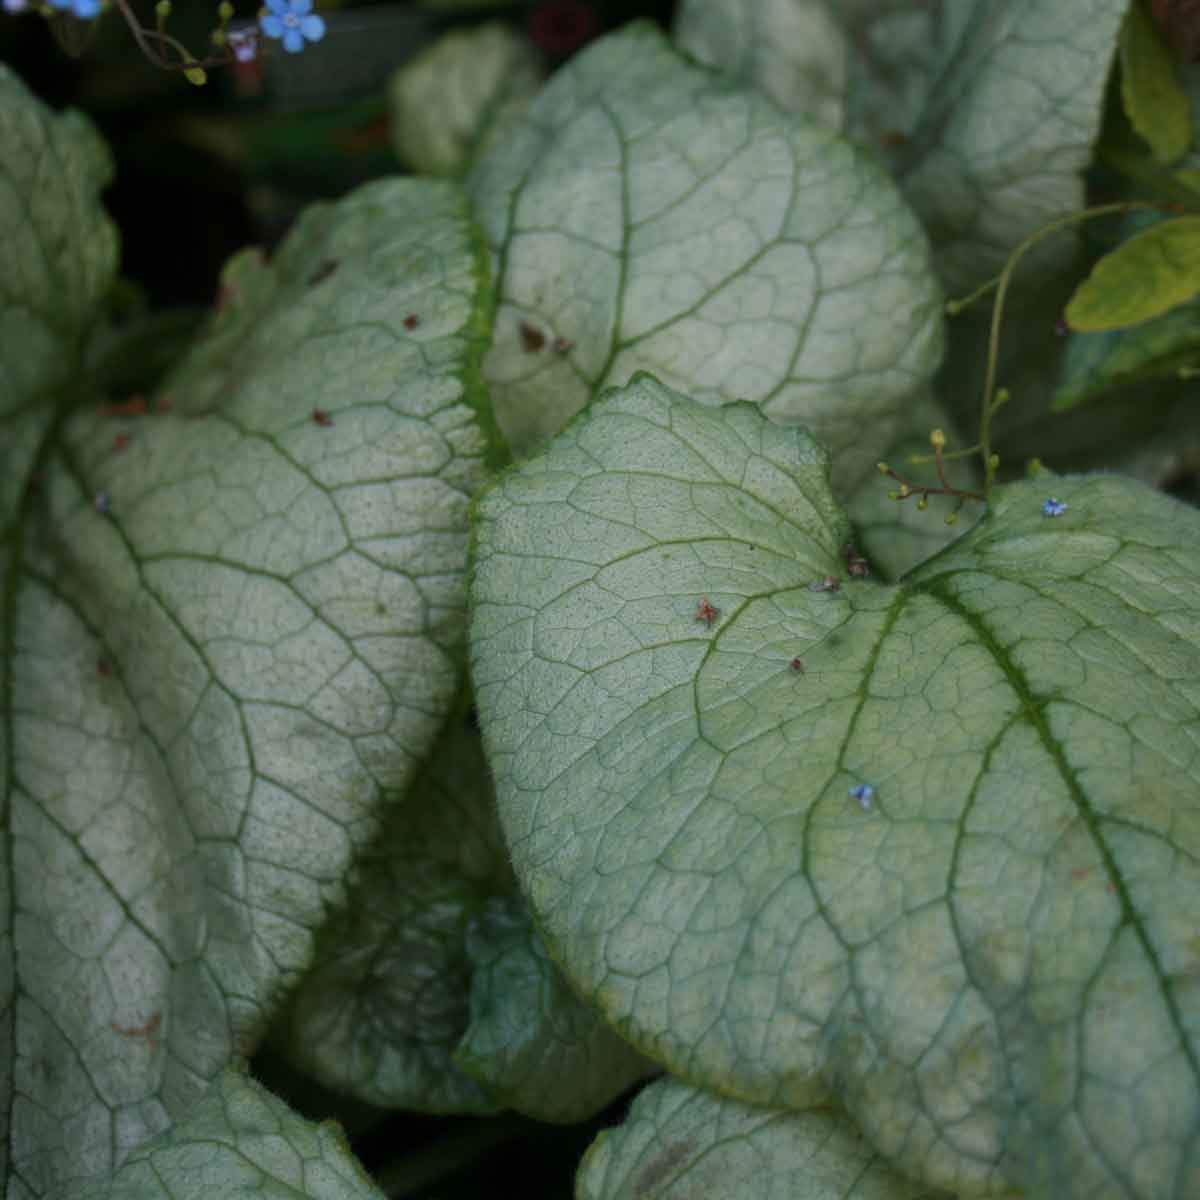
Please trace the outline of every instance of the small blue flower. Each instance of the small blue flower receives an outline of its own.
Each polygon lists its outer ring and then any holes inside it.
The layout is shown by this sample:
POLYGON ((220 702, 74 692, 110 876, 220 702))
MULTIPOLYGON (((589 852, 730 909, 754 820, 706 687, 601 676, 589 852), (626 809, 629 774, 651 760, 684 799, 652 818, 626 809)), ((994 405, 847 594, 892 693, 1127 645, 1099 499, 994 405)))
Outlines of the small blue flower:
POLYGON ((872 806, 871 800, 874 793, 874 789, 871 785, 864 783, 860 783, 850 788, 848 793, 851 798, 856 799, 864 810, 870 810, 872 806))
POLYGON ((53 8, 63 11, 69 11, 77 18, 86 20, 94 18, 99 14, 101 7, 101 0, 49 0, 53 8))
POLYGON ((269 13, 258 18, 264 36, 281 41, 286 52, 296 53, 302 50, 306 41, 315 42, 321 40, 325 33, 325 24, 322 18, 311 14, 313 0, 265 0, 269 13))
POLYGON ((1068 508, 1067 503, 1054 498, 1047 498, 1044 502, 1042 508, 1043 514, 1047 517, 1056 517, 1060 516, 1066 512, 1068 508))

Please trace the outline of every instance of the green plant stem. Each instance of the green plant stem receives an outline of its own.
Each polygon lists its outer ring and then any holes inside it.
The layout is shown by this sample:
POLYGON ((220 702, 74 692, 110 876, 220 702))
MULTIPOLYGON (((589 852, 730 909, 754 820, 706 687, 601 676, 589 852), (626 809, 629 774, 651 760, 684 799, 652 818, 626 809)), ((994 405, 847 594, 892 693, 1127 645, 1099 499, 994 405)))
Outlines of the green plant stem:
POLYGON ((1146 209, 1158 209, 1163 206, 1147 201, 1125 201, 1091 207, 1055 220, 1026 237, 1011 254, 1000 274, 981 285, 966 297, 948 302, 947 310, 952 316, 995 287, 996 291, 990 327, 986 371, 981 406, 978 449, 984 465, 984 496, 989 496, 997 466, 992 455, 990 429, 991 419, 1003 402, 995 399, 996 380, 1000 329, 1007 292, 1017 264, 1030 249, 1045 238, 1065 228, 1094 218, 1146 209))

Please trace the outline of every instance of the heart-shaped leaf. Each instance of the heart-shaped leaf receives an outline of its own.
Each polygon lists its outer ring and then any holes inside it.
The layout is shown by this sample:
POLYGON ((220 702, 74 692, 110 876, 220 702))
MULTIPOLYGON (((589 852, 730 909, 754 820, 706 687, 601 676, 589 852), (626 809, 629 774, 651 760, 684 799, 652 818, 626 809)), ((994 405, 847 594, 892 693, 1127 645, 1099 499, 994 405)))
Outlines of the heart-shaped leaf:
POLYGON ((637 23, 592 45, 558 72, 520 121, 477 162, 466 182, 495 258, 499 298, 494 342, 484 364, 499 423, 518 453, 528 452, 607 386, 644 367, 711 404, 746 398, 779 422, 805 422, 838 453, 840 482, 847 486, 870 471, 911 394, 927 383, 941 358, 943 320, 924 235, 884 170, 837 135, 790 117, 753 91, 738 90, 677 54, 654 27, 637 23))
POLYGON ((847 523, 830 498, 827 457, 804 433, 770 424, 750 405, 708 409, 642 376, 585 411, 543 454, 498 481, 480 500, 471 651, 484 735, 515 866, 556 960, 634 1044, 690 1081, 755 1103, 802 1108, 832 1085, 875 1145, 905 1172, 965 1196, 1023 1187, 1034 1197, 1185 1197, 1200 1187, 1199 1105, 1200 941, 1200 517, 1192 510, 1127 479, 1088 477, 1006 485, 971 532, 891 587, 842 575, 847 523))
POLYGON ((463 684, 468 500, 484 476, 486 443, 476 415, 486 268, 461 195, 452 185, 384 181, 304 216, 270 264, 242 255, 227 273, 225 310, 161 395, 96 408, 80 350, 112 265, 112 237, 95 198, 103 157, 78 118, 55 119, 6 77, 0 113, 4 238, 24 279, 3 301, 5 411, 16 434, 2 448, 6 536, 0 661, 7 718, 3 726, 8 1004, 0 1167, 10 1194, 37 1195, 64 1181, 109 1174, 133 1148, 181 1114, 230 1060, 252 1049, 285 991, 309 964, 313 934, 344 895, 343 874, 377 827, 380 803, 406 789, 463 684))

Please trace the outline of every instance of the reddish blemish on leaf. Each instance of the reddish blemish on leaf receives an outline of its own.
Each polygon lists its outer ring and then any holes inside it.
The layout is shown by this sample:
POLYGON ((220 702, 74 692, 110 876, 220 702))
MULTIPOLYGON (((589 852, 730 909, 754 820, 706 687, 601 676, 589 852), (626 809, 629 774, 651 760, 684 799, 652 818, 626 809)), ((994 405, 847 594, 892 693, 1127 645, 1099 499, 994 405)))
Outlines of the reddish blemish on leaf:
POLYGON ((404 328, 411 331, 417 327, 419 323, 419 317, 415 314, 409 314, 402 321, 404 328))
POLYGON ((556 354, 562 355, 567 353, 574 348, 574 341, 565 337, 559 336, 554 341, 551 347, 556 354))
POLYGON ((164 394, 156 399, 154 407, 155 414, 163 414, 171 411, 174 402, 173 397, 169 394, 164 394))
POLYGON ((870 568, 866 559, 861 555, 853 544, 847 544, 842 550, 847 563, 848 574, 854 578, 864 578, 869 575, 870 568))
POLYGON ((534 326, 526 322, 521 322, 519 329, 523 348, 528 353, 535 353, 541 351, 545 345, 546 339, 545 335, 534 326))
POLYGON ((1079 881, 1086 879, 1092 872, 1092 868, 1075 868, 1070 872, 1072 880, 1079 881))
POLYGON ((709 629, 720 614, 720 610, 714 607, 709 601, 707 597, 702 597, 698 602, 694 617, 696 621, 705 623, 709 629))
POLYGON ((312 412, 312 419, 317 426, 329 427, 334 424, 333 418, 327 411, 320 408, 314 408, 312 412))
POLYGON ((132 393, 126 401, 101 406, 99 410, 100 415, 106 417, 130 417, 144 415, 147 411, 147 402, 145 396, 140 393, 132 393))
POLYGON ((113 676, 113 667, 110 661, 105 658, 100 658, 97 662, 96 667, 97 673, 102 677, 107 678, 113 676))
POLYGON ((790 663, 790 668, 794 671, 800 674, 805 674, 805 665, 803 661, 800 657, 794 657, 790 663))
POLYGON ((880 138, 880 141, 883 146, 889 148, 894 148, 906 145, 910 140, 907 134, 899 130, 890 130, 883 133, 880 138))
POLYGON ((314 286, 326 279, 337 269, 338 264, 336 260, 328 259, 323 261, 320 265, 307 280, 308 287, 314 286))
POLYGON ((124 450, 129 446, 131 439, 129 435, 121 433, 114 436, 112 444, 112 447, 115 452, 120 452, 124 450))
POLYGON ((145 1041, 149 1049, 153 1052, 157 1050, 159 1043, 157 1035, 161 1027, 162 1020, 161 1013, 155 1011, 143 1025, 133 1026, 122 1026, 114 1022, 110 1026, 111 1030, 122 1037, 145 1041))

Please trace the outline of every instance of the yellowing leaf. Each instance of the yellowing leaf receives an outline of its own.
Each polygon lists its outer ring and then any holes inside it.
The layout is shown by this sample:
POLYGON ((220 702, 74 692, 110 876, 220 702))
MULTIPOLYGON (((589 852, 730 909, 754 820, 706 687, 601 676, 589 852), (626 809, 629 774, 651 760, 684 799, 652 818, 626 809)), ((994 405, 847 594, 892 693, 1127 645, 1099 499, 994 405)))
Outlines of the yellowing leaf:
POLYGON ((1149 145, 1156 157, 1165 162, 1172 162, 1185 154, 1192 141, 1191 106, 1175 72, 1172 56, 1156 27, 1141 4, 1133 3, 1122 27, 1119 45, 1119 56, 1122 74, 1122 98, 1125 110, 1133 126, 1149 145))
POLYGON ((1070 329, 1079 332, 1097 332, 1118 329, 1150 320, 1193 298, 1200 290, 1200 217, 1190 216, 1163 222, 1130 239, 1098 262, 1087 279, 1078 287, 1065 312, 1070 329))

